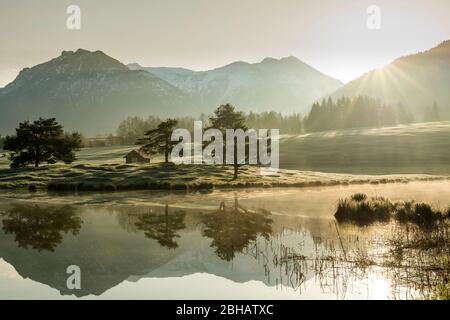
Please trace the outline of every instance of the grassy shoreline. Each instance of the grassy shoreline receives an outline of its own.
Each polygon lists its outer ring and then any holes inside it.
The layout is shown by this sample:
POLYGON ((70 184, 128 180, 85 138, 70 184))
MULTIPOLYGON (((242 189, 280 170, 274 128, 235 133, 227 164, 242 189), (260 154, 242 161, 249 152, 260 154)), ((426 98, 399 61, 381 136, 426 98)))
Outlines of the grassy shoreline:
POLYGON ((237 180, 231 180, 233 175, 230 167, 199 165, 186 165, 178 166, 162 164, 162 155, 152 156, 152 164, 140 165, 124 164, 124 156, 137 146, 117 146, 84 148, 77 152, 77 161, 72 165, 57 164, 33 168, 9 169, 9 162, 6 157, 0 157, 0 189, 20 189, 25 190, 32 185, 41 190, 76 191, 169 190, 279 187, 306 187, 399 182, 445 180, 450 179, 450 121, 445 121, 379 128, 366 128, 347 130, 321 132, 292 136, 288 135, 280 137, 280 165, 282 169, 276 177, 261 176, 258 168, 249 166, 243 168, 237 180))
POLYGON ((157 163, 148 165, 120 164, 105 164, 89 165, 85 164, 65 165, 51 165, 38 168, 0 169, 0 189, 19 190, 25 190, 32 186, 39 190, 62 191, 121 191, 144 190, 199 190, 237 188, 305 187, 362 184, 406 183, 414 181, 425 181, 450 180, 450 176, 426 175, 427 174, 375 175, 333 174, 329 173, 280 169, 276 176, 261 176, 259 167, 247 166, 240 168, 240 174, 238 180, 232 180, 232 167, 228 166, 188 165, 180 165, 157 163))

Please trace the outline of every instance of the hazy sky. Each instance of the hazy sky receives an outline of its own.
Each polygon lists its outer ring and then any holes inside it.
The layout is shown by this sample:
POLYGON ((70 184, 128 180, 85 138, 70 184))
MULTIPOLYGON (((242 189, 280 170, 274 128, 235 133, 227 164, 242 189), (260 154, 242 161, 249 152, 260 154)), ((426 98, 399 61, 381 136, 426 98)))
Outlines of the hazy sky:
POLYGON ((369 70, 385 64, 399 56, 431 48, 446 39, 450 39, 450 0, 233 0, 70 0, 41 0, 37 1, 17 0, 0 0, 0 87, 12 81, 21 69, 46 61, 59 55, 62 50, 74 50, 80 47, 91 50, 101 50, 125 63, 137 62, 145 66, 177 66, 200 70, 218 67, 237 60, 257 63, 267 56, 277 58, 293 55, 323 72, 344 81, 348 81, 369 70), (75 31, 66 29, 66 9, 71 3, 81 6, 81 30, 75 31), (378 5, 381 10, 381 30, 369 30, 366 25, 368 15, 365 11, 369 5, 378 5))

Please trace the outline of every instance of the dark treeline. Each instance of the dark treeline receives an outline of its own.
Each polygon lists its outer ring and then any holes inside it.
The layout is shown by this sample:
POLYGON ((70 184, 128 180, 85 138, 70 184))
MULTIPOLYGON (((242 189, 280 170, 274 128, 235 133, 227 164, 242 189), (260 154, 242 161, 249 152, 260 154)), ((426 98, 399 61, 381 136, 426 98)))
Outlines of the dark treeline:
MULTIPOLYGON (((146 118, 140 117, 129 117, 121 122, 117 130, 117 134, 118 142, 122 144, 134 144, 140 139, 150 130, 156 129, 161 122, 165 120, 158 117, 150 116, 146 118)), ((205 119, 206 122, 206 116, 202 115, 198 118, 190 117, 179 117, 174 119, 178 121, 177 124, 177 128, 184 128, 190 131, 193 131, 194 125, 194 121, 199 120, 205 119)))
MULTIPOLYGON (((244 114, 246 127, 256 129, 270 129, 275 128, 280 130, 280 134, 298 134, 309 132, 367 127, 377 127, 397 125, 423 121, 427 122, 440 120, 439 108, 435 102, 419 110, 410 108, 401 104, 394 106, 383 103, 379 100, 365 96, 360 96, 352 98, 344 97, 336 100, 329 98, 313 104, 311 110, 304 118, 298 112, 290 115, 283 115, 275 111, 258 113, 251 112, 244 114)), ((164 119, 154 116, 146 117, 129 117, 120 123, 115 136, 111 134, 87 138, 83 138, 83 145, 87 147, 94 147, 135 144, 147 131, 155 129, 164 119)), ((177 128, 185 128, 192 132, 195 120, 202 120, 204 128, 209 127, 209 116, 202 114, 198 117, 182 117, 174 118, 177 122, 177 128)))
MULTIPOLYGON (((147 131, 155 129, 164 119, 158 117, 150 116, 146 118, 140 117, 129 117, 121 122, 118 127, 116 141, 114 141, 114 137, 99 137, 95 143, 93 139, 88 139, 93 143, 97 144, 104 140, 107 144, 114 144, 117 142, 123 144, 132 144, 137 143, 138 139, 142 138, 147 131)), ((244 114, 247 127, 255 129, 267 129, 276 128, 280 129, 280 133, 303 133, 302 118, 300 114, 295 114, 284 116, 280 113, 274 112, 255 113, 251 112, 248 114, 244 114)), ((183 117, 173 118, 177 121, 177 127, 186 129, 193 132, 194 121, 198 120, 202 121, 205 128, 210 126, 209 117, 203 114, 196 118, 192 117, 183 117)), ((85 145, 89 145, 88 141, 85 145)))
POLYGON ((305 118, 303 123, 305 132, 310 132, 332 130, 365 127, 377 127, 397 125, 423 121, 427 122, 440 120, 438 105, 434 103, 430 106, 426 106, 423 110, 423 117, 414 117, 410 110, 401 104, 394 106, 387 104, 383 104, 380 100, 364 96, 359 96, 352 99, 347 97, 343 97, 335 101, 330 98, 314 103, 310 112, 305 118))
POLYGON ((103 147, 112 146, 123 145, 122 139, 119 137, 112 134, 101 134, 91 137, 87 137, 83 135, 81 135, 81 139, 83 147, 89 148, 92 147, 103 147))
POLYGON ((251 112, 245 115, 246 119, 246 124, 248 128, 259 129, 272 129, 270 128, 280 129, 280 134, 298 134, 303 132, 303 121, 302 117, 299 113, 295 113, 290 115, 283 115, 279 113, 273 111, 271 112, 255 113, 251 112))
POLYGON ((2 150, 3 149, 5 137, 4 138, 1 134, 0 137, 0 150, 2 150))
POLYGON ((304 124, 306 131, 310 132, 351 128, 364 127, 371 127, 388 126, 403 123, 411 123, 413 119, 409 112, 401 105, 394 107, 382 103, 378 100, 363 96, 359 96, 352 99, 347 97, 343 97, 335 101, 330 98, 319 103, 314 103, 310 112, 304 120, 304 124))

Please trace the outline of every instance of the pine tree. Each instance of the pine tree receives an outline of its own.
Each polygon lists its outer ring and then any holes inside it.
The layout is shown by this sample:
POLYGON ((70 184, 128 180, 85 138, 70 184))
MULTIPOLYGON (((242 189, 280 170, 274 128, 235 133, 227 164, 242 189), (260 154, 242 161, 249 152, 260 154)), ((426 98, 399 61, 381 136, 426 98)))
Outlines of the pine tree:
MULTIPOLYGON (((245 123, 245 115, 241 112, 235 111, 235 108, 229 104, 219 106, 214 112, 214 115, 210 117, 211 128, 219 129, 225 138, 227 129, 234 129, 232 130, 242 129, 244 132, 248 129, 245 123)), ((234 179, 237 179, 238 175, 238 169, 242 164, 238 163, 237 154, 237 140, 235 137, 234 144, 234 159, 233 163, 234 173, 234 179)), ((245 147, 247 150, 247 142, 245 147)))
POLYGON ((433 120, 434 121, 440 121, 440 114, 438 106, 436 101, 434 101, 431 109, 433 120))
POLYGON ((75 153, 81 146, 81 135, 77 133, 68 134, 63 132, 63 127, 57 123, 55 118, 44 119, 40 118, 33 122, 26 121, 19 124, 19 128, 16 128, 16 136, 6 136, 3 149, 11 152, 9 156, 12 168, 23 167, 32 164, 37 167, 44 162, 52 164, 61 161, 67 163, 71 163, 76 160, 75 153))
POLYGON ((178 121, 174 119, 167 119, 166 121, 162 122, 158 125, 156 129, 148 130, 145 134, 144 138, 139 139, 137 143, 143 145, 140 150, 146 153, 163 153, 165 156, 165 163, 169 163, 169 154, 177 142, 171 141, 171 136, 173 131, 177 125, 178 121))

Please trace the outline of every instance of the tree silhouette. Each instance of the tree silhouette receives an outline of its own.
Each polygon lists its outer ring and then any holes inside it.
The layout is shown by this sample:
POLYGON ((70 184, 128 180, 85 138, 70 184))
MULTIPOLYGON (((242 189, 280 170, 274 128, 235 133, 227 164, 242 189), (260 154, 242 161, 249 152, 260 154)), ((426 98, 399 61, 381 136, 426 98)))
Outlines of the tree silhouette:
POLYGON ((169 208, 167 204, 165 207, 165 214, 163 215, 152 213, 143 214, 138 216, 138 220, 135 224, 138 230, 144 231, 146 237, 157 240, 160 245, 170 249, 174 249, 178 247, 178 244, 173 239, 180 237, 176 232, 183 229, 186 227, 184 223, 185 215, 185 211, 177 211, 169 214, 169 208))
POLYGON ((168 163, 168 157, 176 142, 171 141, 171 136, 173 131, 175 127, 178 123, 178 121, 174 119, 167 119, 166 121, 162 122, 154 129, 147 131, 144 138, 138 140, 138 144, 142 144, 141 151, 144 151, 146 153, 163 153, 165 156, 165 163, 168 163))
POLYGON ((437 101, 434 101, 431 107, 426 107, 425 110, 424 121, 429 122, 436 121, 440 121, 440 114, 438 106, 436 102, 437 101))
POLYGON ((303 132, 303 120, 301 114, 295 113, 288 115, 282 115, 281 113, 273 111, 268 112, 264 112, 260 113, 249 112, 246 116, 246 124, 249 128, 258 129, 262 129, 277 128, 283 133, 290 133, 294 134, 303 132))
MULTIPOLYGON (((234 129, 232 130, 242 129, 244 132, 248 129, 246 125, 246 118, 242 112, 235 111, 235 108, 229 104, 219 106, 214 112, 214 115, 210 117, 211 128, 219 129, 225 138, 227 129, 234 129)), ((234 143, 234 158, 233 164, 234 172, 233 179, 237 179, 238 175, 238 169, 244 163, 239 163, 238 159, 237 150, 238 148, 237 139, 235 136, 234 143)), ((245 149, 248 150, 248 141, 246 141, 245 149)), ((226 154, 226 146, 224 146, 224 154, 226 154)))
POLYGON ((251 242, 256 240, 258 236, 262 236, 268 238, 272 231, 271 225, 272 221, 268 216, 270 214, 266 212, 256 212, 248 210, 239 205, 237 198, 233 208, 226 208, 225 203, 221 203, 219 209, 215 212, 203 214, 202 221, 205 226, 203 231, 203 235, 213 239, 211 246, 215 248, 216 253, 222 260, 230 261, 234 258, 236 253, 242 252, 251 242))
POLYGON ((365 96, 357 96, 352 98, 346 97, 342 97, 334 101, 331 98, 323 99, 321 103, 315 102, 312 106, 311 110, 304 120, 304 127, 307 132, 344 129, 348 128, 369 127, 389 126, 401 123, 409 123, 414 121, 413 117, 403 105, 399 104, 394 107, 388 104, 384 104, 380 100, 365 96))
POLYGON ((76 215, 74 208, 69 206, 59 207, 41 207, 37 205, 21 204, 14 204, 10 210, 1 213, 4 233, 7 234, 15 234, 15 240, 21 248, 26 248, 30 247, 39 251, 45 250, 48 251, 54 251, 57 246, 62 242, 63 238, 62 233, 77 235, 81 227, 82 221, 80 217, 76 215))
POLYGON ((11 168, 27 166, 33 163, 36 168, 41 162, 54 163, 61 161, 70 163, 77 159, 74 152, 81 147, 81 135, 77 133, 68 134, 63 132, 63 127, 57 123, 55 118, 45 119, 41 118, 31 123, 27 121, 20 123, 15 136, 8 136, 5 138, 3 150, 13 151, 10 154, 11 168))

